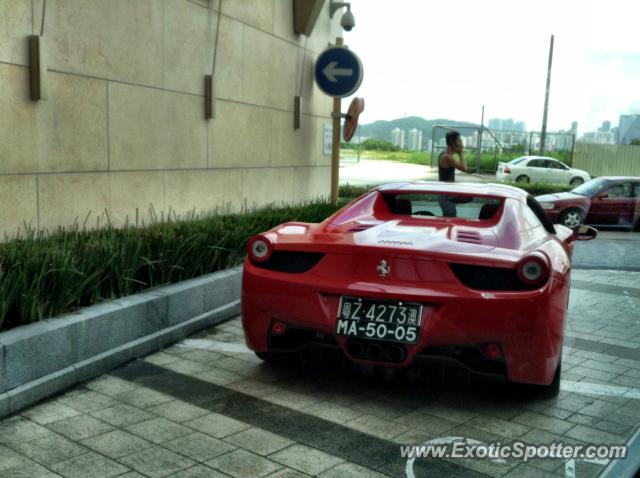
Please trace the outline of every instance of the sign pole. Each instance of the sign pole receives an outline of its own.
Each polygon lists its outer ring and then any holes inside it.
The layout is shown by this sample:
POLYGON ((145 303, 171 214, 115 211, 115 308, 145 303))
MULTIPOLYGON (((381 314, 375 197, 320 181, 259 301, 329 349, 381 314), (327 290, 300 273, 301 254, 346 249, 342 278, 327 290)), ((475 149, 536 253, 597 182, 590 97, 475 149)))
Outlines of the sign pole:
MULTIPOLYGON (((341 116, 341 98, 335 96, 333 100, 332 129, 332 144, 331 167, 331 192, 330 199, 332 204, 337 205, 338 203, 339 189, 339 172, 340 150, 341 116)), ((343 37, 336 37, 336 46, 343 46, 343 37)))

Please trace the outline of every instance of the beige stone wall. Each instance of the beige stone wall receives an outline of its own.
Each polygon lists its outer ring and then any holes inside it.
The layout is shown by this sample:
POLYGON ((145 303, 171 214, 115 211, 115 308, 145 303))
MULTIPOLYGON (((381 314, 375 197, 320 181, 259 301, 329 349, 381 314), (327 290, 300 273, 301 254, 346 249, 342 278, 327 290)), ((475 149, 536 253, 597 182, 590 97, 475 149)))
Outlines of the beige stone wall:
POLYGON ((221 13, 219 0, 48 0, 45 26, 50 100, 33 103, 29 98, 27 36, 39 33, 43 0, 0 0, 0 234, 13 234, 24 224, 46 229, 79 221, 93 226, 108 216, 113 224, 122 224, 128 217, 148 220, 151 206, 155 211, 204 211, 218 207, 238 208, 278 201, 293 202, 328 194, 330 178, 330 157, 323 155, 323 124, 329 121, 331 101, 313 85, 313 64, 317 56, 339 32, 339 14, 329 19, 327 2, 310 39, 292 32, 292 0, 223 0, 221 13), (211 72, 216 24, 221 14, 215 78, 216 119, 204 120, 203 76, 211 72), (293 130, 293 96, 299 92, 303 68, 302 99, 302 129, 293 130))

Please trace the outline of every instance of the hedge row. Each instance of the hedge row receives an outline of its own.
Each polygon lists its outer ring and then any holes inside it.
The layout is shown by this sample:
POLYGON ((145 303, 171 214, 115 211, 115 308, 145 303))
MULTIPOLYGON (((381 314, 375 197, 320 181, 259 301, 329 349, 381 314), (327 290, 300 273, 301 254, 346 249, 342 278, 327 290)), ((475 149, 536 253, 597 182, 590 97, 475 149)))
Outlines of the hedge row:
POLYGON ((79 227, 61 228, 50 234, 29 231, 22 237, 0 244, 0 331, 60 314, 67 311, 127 295, 146 289, 195 277, 239 264, 245 255, 246 240, 254 234, 288 221, 320 222, 337 210, 336 206, 320 201, 288 207, 269 207, 240 214, 193 216, 162 221, 143 227, 106 228, 95 230, 84 230, 79 227))

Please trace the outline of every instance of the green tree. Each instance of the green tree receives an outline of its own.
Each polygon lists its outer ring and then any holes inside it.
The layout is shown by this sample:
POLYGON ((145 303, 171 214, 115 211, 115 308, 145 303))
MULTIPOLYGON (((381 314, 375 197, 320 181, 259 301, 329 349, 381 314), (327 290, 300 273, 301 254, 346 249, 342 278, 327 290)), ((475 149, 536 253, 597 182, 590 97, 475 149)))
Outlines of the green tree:
POLYGON ((640 145, 640 137, 639 139, 635 139, 631 141, 631 145, 640 145))

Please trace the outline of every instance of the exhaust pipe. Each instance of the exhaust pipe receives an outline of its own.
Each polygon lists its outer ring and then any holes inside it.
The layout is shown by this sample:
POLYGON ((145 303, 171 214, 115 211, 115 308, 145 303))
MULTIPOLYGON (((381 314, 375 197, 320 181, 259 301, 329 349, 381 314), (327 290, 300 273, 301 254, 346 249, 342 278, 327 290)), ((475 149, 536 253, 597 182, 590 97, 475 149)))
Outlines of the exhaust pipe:
POLYGON ((367 354, 370 359, 375 361, 379 361, 383 356, 383 350, 381 346, 377 344, 370 344, 367 348, 367 354))
POLYGON ((406 352, 403 346, 396 345, 392 345, 387 348, 386 355, 389 361, 392 362, 399 363, 404 361, 406 357, 406 352))
POLYGON ((349 340, 346 345, 347 352, 352 356, 358 358, 362 356, 364 351, 364 348, 361 342, 354 340, 349 340))

